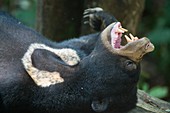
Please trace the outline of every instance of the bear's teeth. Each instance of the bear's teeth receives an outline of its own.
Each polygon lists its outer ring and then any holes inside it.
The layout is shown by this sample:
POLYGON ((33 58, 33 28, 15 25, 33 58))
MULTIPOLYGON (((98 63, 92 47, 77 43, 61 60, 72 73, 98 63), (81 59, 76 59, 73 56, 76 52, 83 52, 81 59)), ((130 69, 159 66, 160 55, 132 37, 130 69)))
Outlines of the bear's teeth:
POLYGON ((132 42, 138 40, 138 37, 134 37, 130 32, 129 36, 126 35, 124 37, 125 37, 127 42, 132 42), (129 36, 131 36, 129 37, 129 36))
POLYGON ((129 31, 128 30, 122 27, 119 27, 119 30, 121 30, 125 32, 129 31))

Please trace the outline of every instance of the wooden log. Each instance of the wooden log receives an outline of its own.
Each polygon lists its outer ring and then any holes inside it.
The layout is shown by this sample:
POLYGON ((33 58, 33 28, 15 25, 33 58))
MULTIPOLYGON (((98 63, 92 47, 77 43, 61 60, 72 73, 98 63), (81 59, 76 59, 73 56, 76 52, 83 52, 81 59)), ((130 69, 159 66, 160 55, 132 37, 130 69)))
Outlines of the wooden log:
POLYGON ((154 97, 148 95, 148 94, 141 90, 138 90, 137 97, 138 95, 138 100, 137 107, 128 113, 170 113, 170 103, 167 102, 154 97))

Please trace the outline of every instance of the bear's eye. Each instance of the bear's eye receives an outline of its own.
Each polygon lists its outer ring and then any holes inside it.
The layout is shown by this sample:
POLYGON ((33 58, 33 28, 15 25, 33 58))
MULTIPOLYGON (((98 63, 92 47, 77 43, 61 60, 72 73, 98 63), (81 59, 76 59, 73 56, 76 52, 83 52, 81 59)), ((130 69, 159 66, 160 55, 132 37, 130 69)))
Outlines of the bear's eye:
POLYGON ((137 67, 137 66, 134 62, 130 60, 127 60, 123 63, 125 64, 125 68, 129 71, 135 70, 137 67))

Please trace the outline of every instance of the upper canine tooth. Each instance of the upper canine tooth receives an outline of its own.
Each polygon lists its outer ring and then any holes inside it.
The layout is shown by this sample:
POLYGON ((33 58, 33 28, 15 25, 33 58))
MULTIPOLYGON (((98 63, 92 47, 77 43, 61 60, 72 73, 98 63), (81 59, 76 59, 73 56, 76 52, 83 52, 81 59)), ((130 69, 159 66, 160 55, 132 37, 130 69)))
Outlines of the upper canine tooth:
POLYGON ((126 31, 121 30, 123 29, 118 28, 117 31, 117 32, 124 33, 126 31))
POLYGON ((123 30, 125 32, 129 31, 128 30, 124 28, 120 27, 119 29, 123 30))

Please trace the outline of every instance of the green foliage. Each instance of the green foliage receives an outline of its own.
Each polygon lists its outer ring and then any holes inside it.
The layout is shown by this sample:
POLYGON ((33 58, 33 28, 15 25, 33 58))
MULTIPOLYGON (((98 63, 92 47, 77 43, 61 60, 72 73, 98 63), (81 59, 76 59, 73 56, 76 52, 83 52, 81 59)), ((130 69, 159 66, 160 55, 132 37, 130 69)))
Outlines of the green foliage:
POLYGON ((159 86, 159 85, 152 87, 150 87, 149 83, 145 82, 151 78, 151 76, 149 75, 150 74, 143 71, 141 73, 141 77, 139 81, 138 88, 145 91, 146 92, 150 95, 158 98, 164 98, 168 96, 168 93, 169 91, 167 86, 159 86))
POLYGON ((142 84, 142 88, 141 89, 147 92, 149 91, 149 84, 145 82, 142 84))
POLYGON ((12 11, 12 14, 17 18, 23 22, 25 24, 31 27, 35 27, 36 10, 36 1, 38 0, 19 0, 18 6, 19 6, 18 8, 12 11))
POLYGON ((168 88, 164 86, 165 87, 161 86, 156 86, 152 88, 147 92, 152 96, 154 96, 159 98, 163 98, 167 96, 168 92, 168 88))
POLYGON ((170 43, 170 28, 159 28, 157 29, 156 29, 149 33, 148 37, 149 37, 154 44, 158 45, 170 43))
POLYGON ((158 62, 157 63, 159 67, 160 71, 161 71, 170 78, 168 75, 169 75, 170 58, 170 45, 169 47, 170 43, 170 12, 169 14, 170 10, 169 4, 170 6, 170 1, 166 0, 165 4, 164 4, 165 6, 158 12, 162 12, 155 18, 154 18, 156 21, 157 22, 153 24, 153 28, 148 34, 148 36, 155 45, 156 47, 155 51, 153 55, 158 62))
POLYGON ((150 95, 158 98, 164 98, 168 96, 168 87, 164 86, 155 86, 151 88, 148 87, 150 87, 148 83, 144 82, 141 84, 141 88, 140 89, 144 90, 146 92, 150 95))
POLYGON ((158 84, 155 86, 148 84, 150 83, 150 79, 152 79, 151 75, 149 73, 143 72, 142 71, 141 76, 139 84, 139 88, 144 90, 151 95, 160 98, 164 98, 170 96, 170 93, 168 96, 168 90, 170 90, 170 80, 169 68, 170 66, 170 12, 170 1, 168 0, 163 0, 157 1, 151 0, 147 0, 146 3, 145 8, 144 15, 140 24, 139 33, 143 34, 141 35, 143 36, 147 36, 155 46, 155 50, 154 52, 150 54, 150 56, 156 65, 158 70, 155 70, 160 73, 162 74, 160 75, 164 75, 160 78, 165 78, 164 81, 160 81, 163 82, 163 83, 168 86, 159 86, 159 84, 158 84))

